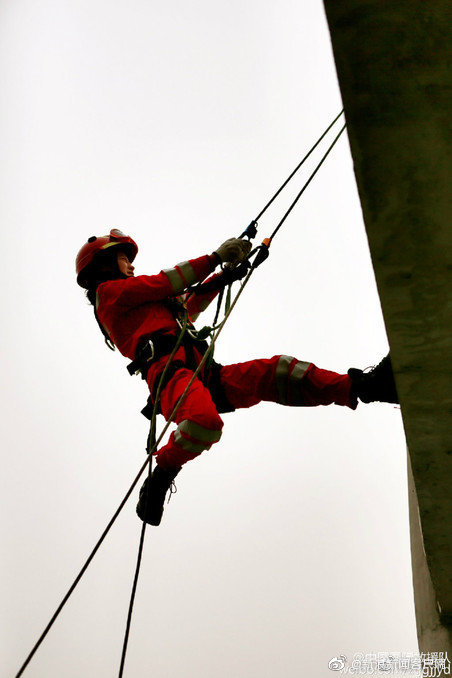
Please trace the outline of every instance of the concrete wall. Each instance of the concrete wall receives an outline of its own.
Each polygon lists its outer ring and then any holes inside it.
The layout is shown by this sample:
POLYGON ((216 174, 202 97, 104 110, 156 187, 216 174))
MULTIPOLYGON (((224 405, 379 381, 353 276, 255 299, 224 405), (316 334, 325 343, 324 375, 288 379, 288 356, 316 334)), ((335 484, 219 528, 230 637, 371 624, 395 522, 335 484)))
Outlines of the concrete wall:
POLYGON ((410 531, 414 592, 414 598, 416 613, 417 630, 420 650, 424 652, 447 651, 452 660, 452 626, 443 624, 435 590, 432 583, 424 547, 416 490, 412 473, 410 456, 408 454, 408 478, 409 500, 410 531))
MULTIPOLYGON (((416 491, 426 557, 424 575, 418 559, 418 546, 413 546, 417 618, 421 650, 450 649, 450 624, 452 619, 452 236, 450 200, 451 166, 449 145, 451 116, 448 59, 452 42, 452 2, 440 0, 324 0, 345 111, 356 176, 371 254, 389 339, 411 462, 413 482, 416 491), (424 633, 422 629, 433 628, 427 619, 432 590, 441 610, 442 627, 436 639, 434 632, 424 633)), ((413 534, 413 544, 419 544, 420 535, 413 534)))

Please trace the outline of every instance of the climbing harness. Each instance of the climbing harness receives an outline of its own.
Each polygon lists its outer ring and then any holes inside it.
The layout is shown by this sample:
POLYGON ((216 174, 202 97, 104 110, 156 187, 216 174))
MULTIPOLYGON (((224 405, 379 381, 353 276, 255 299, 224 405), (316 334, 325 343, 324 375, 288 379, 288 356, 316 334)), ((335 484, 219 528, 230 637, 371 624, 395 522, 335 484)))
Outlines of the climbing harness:
MULTIPOLYGON (((223 320, 217 325, 219 310, 218 306, 213 326, 204 328, 195 333, 197 338, 210 336, 210 340, 184 391, 178 400, 158 437, 155 432, 159 398, 171 369, 171 364, 178 349, 184 342, 188 323, 187 317, 182 323, 182 327, 177 337, 172 337, 173 343, 172 350, 169 343, 164 346, 165 339, 160 339, 153 335, 148 340, 142 357, 140 353, 128 367, 130 373, 140 372, 143 377, 159 353, 162 358, 167 350, 171 350, 163 371, 159 378, 152 413, 150 414, 151 422, 147 443, 145 460, 119 505, 72 584, 45 628, 17 673, 16 678, 21 676, 83 576, 129 498, 146 468, 148 468, 148 478, 152 471, 152 457, 167 431, 193 383, 200 373, 207 361, 212 357, 216 342, 250 279, 255 269, 268 258, 271 242, 324 162, 346 127, 344 124, 341 129, 270 236, 250 252, 243 263, 232 269, 223 268, 223 274, 220 281, 216 279, 217 288, 208 287, 213 281, 202 283, 190 289, 189 293, 199 294, 216 289, 223 291, 228 285, 229 291, 223 320), (235 297, 231 299, 230 290, 232 283, 237 280, 243 280, 235 297)), ((240 237, 253 239, 257 236, 258 221, 305 162, 343 113, 342 110, 332 122, 257 216, 242 233, 240 237)), ((144 521, 141 530, 137 561, 130 600, 119 673, 119 678, 123 675, 128 640, 145 536, 146 523, 144 521)))
MULTIPOLYGON (((146 380, 150 367, 162 358, 171 354, 178 340, 178 335, 173 333, 156 332, 148 337, 140 343, 136 357, 132 362, 127 365, 127 369, 132 376, 140 374, 142 379, 146 380)), ((198 339, 189 334, 188 326, 183 332, 181 344, 188 354, 191 354, 194 348, 203 353, 207 347, 207 342, 198 339)), ((188 360, 189 363, 193 364, 193 360, 188 360)))

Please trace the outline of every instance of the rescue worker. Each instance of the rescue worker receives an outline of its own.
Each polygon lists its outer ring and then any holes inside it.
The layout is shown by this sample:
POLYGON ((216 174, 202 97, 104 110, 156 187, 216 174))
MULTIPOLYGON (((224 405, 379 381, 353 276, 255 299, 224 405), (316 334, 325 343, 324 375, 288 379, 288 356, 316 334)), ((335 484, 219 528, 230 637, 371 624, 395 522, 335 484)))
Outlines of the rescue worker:
MULTIPOLYGON (((335 404, 357 409, 358 399, 366 403, 377 401, 397 403, 398 399, 389 354, 370 372, 350 368, 347 376, 319 368, 313 364, 291 356, 277 355, 270 358, 223 366, 213 361, 195 379, 174 418, 177 427, 165 445, 155 452, 157 463, 151 476, 141 488, 137 511, 139 517, 151 525, 160 525, 165 497, 181 467, 220 440, 223 424, 220 414, 255 405, 264 400, 290 406, 311 406, 335 404)), ((122 354, 131 360, 132 369, 138 366, 149 387, 151 404, 155 403, 156 389, 180 331, 180 314, 184 307, 191 322, 204 310, 218 293, 218 289, 202 294, 185 293, 188 288, 203 281, 221 264, 229 263, 234 265, 246 258, 251 248, 250 241, 230 238, 214 252, 178 264, 155 275, 134 276, 134 260, 139 250, 134 240, 117 229, 112 229, 109 235, 90 237, 80 250, 76 260, 77 283, 84 288, 106 342, 112 350, 116 346, 122 354)), ((181 345, 175 354, 161 388, 158 410, 167 421, 190 380, 207 346, 206 342, 199 342, 186 331, 181 345)), ((221 282, 221 272, 212 276, 212 280, 221 282)))

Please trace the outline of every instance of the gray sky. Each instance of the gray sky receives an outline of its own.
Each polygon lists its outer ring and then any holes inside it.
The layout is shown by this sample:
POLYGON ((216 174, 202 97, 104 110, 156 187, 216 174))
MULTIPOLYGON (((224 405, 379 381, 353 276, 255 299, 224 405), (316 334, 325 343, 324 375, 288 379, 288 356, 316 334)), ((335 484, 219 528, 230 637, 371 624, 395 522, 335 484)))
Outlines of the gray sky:
MULTIPOLYGON (((151 273, 215 249, 224 239, 240 233, 342 107, 322 2, 282 0, 278 3, 228 0, 190 2, 5 0, 0 5, 1 176, 3 365, 2 444, 2 676, 13 676, 37 639, 143 462, 148 422, 139 414, 148 394, 142 380, 129 378, 125 359, 108 351, 74 275, 75 254, 88 237, 118 226, 139 242, 136 274, 151 273)), ((226 416, 222 442, 183 469, 160 528, 148 529, 125 675, 159 678, 273 678, 277 676, 328 678, 330 658, 360 652, 417 652, 410 564, 405 443, 400 411, 391 405, 361 405, 356 413, 344 408, 293 409, 266 404, 226 416)), ((284 353, 339 371, 376 364, 387 351, 387 341, 367 244, 347 140, 344 136, 273 244, 271 258, 253 277, 218 345, 215 357, 224 364, 284 353)), ((140 528, 135 512, 136 492, 25 674, 35 678, 109 678, 117 674, 140 528)), ((303 181, 301 177, 260 224, 260 237, 268 235, 303 181)))

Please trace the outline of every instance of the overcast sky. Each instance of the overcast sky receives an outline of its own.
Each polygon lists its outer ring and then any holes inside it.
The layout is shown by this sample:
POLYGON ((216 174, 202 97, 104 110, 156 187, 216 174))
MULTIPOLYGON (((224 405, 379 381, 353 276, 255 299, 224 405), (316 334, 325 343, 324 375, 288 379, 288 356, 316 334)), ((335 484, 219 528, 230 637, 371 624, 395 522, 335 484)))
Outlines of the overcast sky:
MULTIPOLYGON (((1 181, 2 267, 2 474, 1 677, 14 675, 75 577, 144 460, 147 422, 140 413, 148 395, 143 381, 129 378, 125 359, 108 351, 75 276, 74 257, 87 238, 118 226, 137 240, 136 274, 155 273, 182 260, 211 252, 224 240, 241 232, 342 107, 326 21, 321 0, 242 1, 4 0, 0 3, 1 181)), ((163 678, 328 678, 330 658, 362 652, 417 652, 410 562, 405 441, 400 411, 392 405, 361 405, 355 413, 345 408, 293 409, 266 404, 226 416, 222 442, 185 467, 160 527, 148 530, 124 676, 163 678)), ((389 350, 345 134, 274 242, 271 257, 255 274, 219 342, 215 358, 224 364, 285 353, 335 371, 376 364, 389 350)), ((140 529, 135 513, 136 491, 83 579, 24 675, 36 678, 110 678, 117 674, 140 529)), ((301 176, 260 223, 260 238, 268 235, 303 182, 301 176)))

